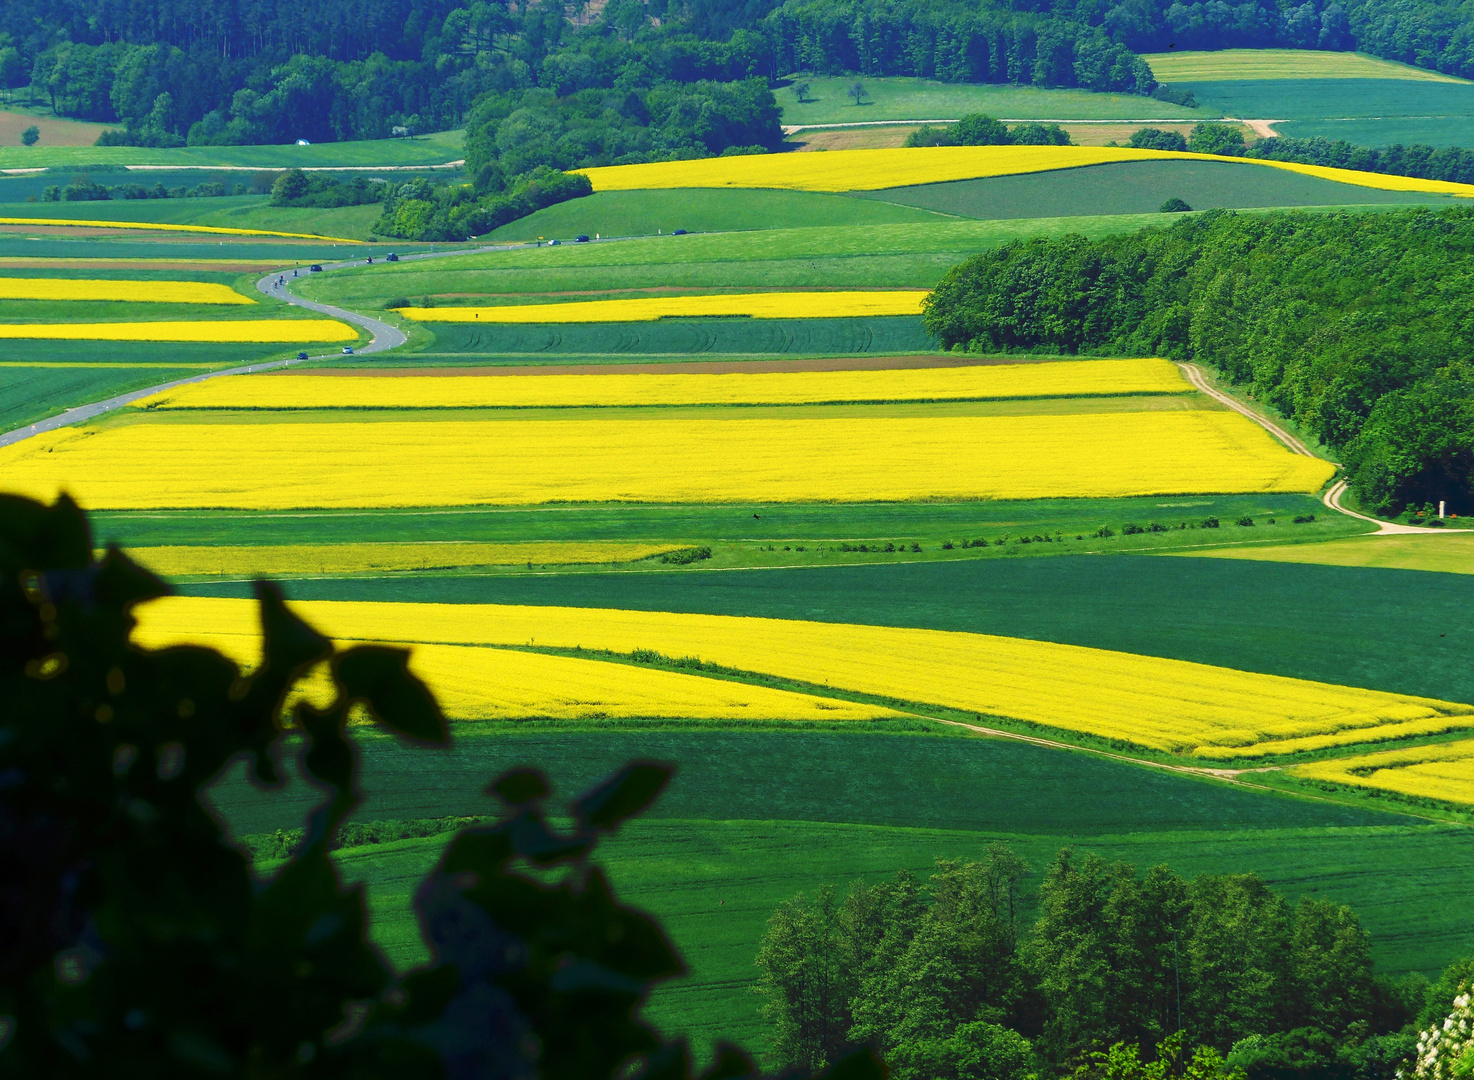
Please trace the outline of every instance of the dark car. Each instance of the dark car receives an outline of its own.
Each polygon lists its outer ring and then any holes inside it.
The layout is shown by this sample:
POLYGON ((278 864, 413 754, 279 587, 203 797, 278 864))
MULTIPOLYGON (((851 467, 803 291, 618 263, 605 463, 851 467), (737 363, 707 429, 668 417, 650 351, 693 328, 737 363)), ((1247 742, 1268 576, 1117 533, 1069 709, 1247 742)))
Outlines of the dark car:
POLYGON ((304 351, 300 351, 297 355, 297 360, 304 360, 308 359, 308 353, 304 351))
POLYGON ((672 231, 672 235, 686 235, 688 234, 687 230, 683 229, 677 229, 672 231))
POLYGON ((390 262, 400 262, 399 257, 396 253, 390 252, 385 256, 385 261, 390 262))
POLYGON ((322 272, 323 268, 320 264, 314 264, 309 267, 309 272, 322 272))
POLYGON ((574 243, 586 243, 590 242, 590 236, 583 234, 576 237, 574 243))

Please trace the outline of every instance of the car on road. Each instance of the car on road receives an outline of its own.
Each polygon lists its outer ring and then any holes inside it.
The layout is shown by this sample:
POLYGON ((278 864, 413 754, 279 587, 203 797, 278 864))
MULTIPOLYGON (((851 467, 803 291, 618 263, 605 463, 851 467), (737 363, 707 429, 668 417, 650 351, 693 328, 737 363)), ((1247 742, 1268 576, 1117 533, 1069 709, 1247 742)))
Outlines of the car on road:
POLYGON ((396 262, 400 261, 399 257, 396 253, 390 252, 385 256, 385 261, 390 262, 396 262))
POLYGON ((341 352, 345 355, 354 355, 354 349, 350 346, 344 346, 341 352))
POLYGON ((308 359, 308 353, 304 351, 300 351, 297 355, 296 359, 300 360, 304 360, 308 359))
POLYGON ((682 228, 674 230, 671 235, 687 235, 688 231, 682 228))
POLYGON ((548 246, 557 246, 561 244, 561 241, 555 238, 548 241, 548 246))
POLYGON ((323 272, 323 267, 319 264, 314 264, 309 267, 309 272, 323 272))
POLYGON ((576 237, 574 243, 586 243, 590 242, 589 236, 585 234, 581 234, 576 237))

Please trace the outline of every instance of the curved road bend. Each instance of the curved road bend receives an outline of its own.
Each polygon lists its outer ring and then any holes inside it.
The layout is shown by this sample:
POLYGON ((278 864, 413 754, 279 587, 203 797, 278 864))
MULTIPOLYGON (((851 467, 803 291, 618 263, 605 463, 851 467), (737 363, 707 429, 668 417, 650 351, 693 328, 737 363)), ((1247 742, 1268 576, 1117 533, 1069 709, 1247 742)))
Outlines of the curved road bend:
MULTIPOLYGON (((1191 363, 1182 362, 1178 364, 1191 384, 1197 389, 1233 410, 1245 416, 1268 431, 1294 453, 1305 456, 1314 456, 1304 443, 1276 424, 1210 385, 1201 369, 1191 363)), ((1341 501, 1348 487, 1348 481, 1338 480, 1323 494, 1322 501, 1331 510, 1378 526, 1376 532, 1369 535, 1440 535, 1436 530, 1386 521, 1347 508, 1341 501)))
MULTIPOLYGON (((0 434, 0 447, 9 446, 40 434, 83 422, 168 390, 225 376, 248 374, 284 368, 306 361, 290 358, 216 370, 156 385, 69 409, 55 416, 0 434)), ((286 284, 277 285, 278 278, 288 283, 292 280, 279 271, 261 278, 257 283, 258 290, 272 297, 358 326, 372 335, 370 342, 355 350, 362 354, 382 352, 402 346, 408 339, 403 332, 383 321, 333 306, 302 299, 290 293, 286 284)), ((511 249, 525 245, 509 244, 438 252, 425 252, 401 256, 401 261, 448 257, 511 249)), ((362 265, 362 260, 348 260, 324 266, 325 271, 342 269, 362 265)), ((311 360, 328 359, 339 354, 326 353, 307 357, 311 360)))

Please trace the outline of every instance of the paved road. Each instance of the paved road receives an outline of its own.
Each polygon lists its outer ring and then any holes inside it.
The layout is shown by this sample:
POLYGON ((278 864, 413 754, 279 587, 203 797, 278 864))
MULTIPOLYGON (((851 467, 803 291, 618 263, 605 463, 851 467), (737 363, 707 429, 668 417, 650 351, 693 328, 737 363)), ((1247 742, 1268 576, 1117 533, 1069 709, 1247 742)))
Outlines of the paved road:
MULTIPOLYGON (((87 421, 164 391, 221 377, 277 370, 306 362, 298 357, 216 370, 156 385, 69 409, 59 414, 0 435, 0 447, 11 445, 43 433, 87 421)), ((300 298, 290 293, 291 275, 279 272, 265 276, 256 283, 260 291, 275 298, 358 326, 371 334, 371 341, 355 350, 362 354, 385 352, 401 346, 408 340, 403 332, 381 320, 337 307, 300 298)), ((526 245, 510 244, 437 252, 423 252, 401 256, 402 261, 450 257, 517 248, 526 245)), ((364 265, 363 260, 356 259, 324 265, 324 272, 364 265)), ((339 351, 308 356, 307 360, 323 360, 342 355, 339 351)))

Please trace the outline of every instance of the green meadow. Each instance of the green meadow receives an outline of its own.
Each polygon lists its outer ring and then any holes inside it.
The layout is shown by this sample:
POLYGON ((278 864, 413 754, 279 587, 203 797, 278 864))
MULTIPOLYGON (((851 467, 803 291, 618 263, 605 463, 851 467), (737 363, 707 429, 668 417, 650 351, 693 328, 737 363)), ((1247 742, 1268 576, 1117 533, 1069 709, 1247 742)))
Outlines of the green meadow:
MULTIPOLYGON (((618 891, 662 918, 691 971, 656 994, 654 1016, 691 1036, 701 1050, 719 1034, 761 1047, 768 1036, 751 992, 757 939, 773 906, 801 891, 887 876, 904 867, 924 875, 937 857, 974 857, 995 840, 1009 842, 1032 866, 1023 918, 1032 917, 1032 886, 1060 848, 1070 847, 1145 867, 1165 863, 1182 873, 1257 871, 1292 899, 1303 894, 1353 904, 1371 932, 1377 961, 1387 971, 1434 970, 1471 943, 1468 922, 1474 910, 1461 876, 1474 839, 1467 829, 1436 825, 1400 814, 1302 799, 1080 754, 1065 754, 1008 740, 939 734, 881 734, 780 727, 764 731, 683 730, 678 726, 462 726, 450 751, 409 750, 381 736, 359 738, 365 798, 355 817, 362 822, 492 813, 482 789, 489 779, 514 764, 539 763, 549 770, 559 795, 570 796, 633 756, 679 762, 676 779, 654 808, 600 849, 618 891)), ((367 883, 375 938, 395 963, 407 967, 423 959, 411 910, 412 890, 448 838, 442 835, 342 850, 336 856, 346 878, 367 883)), ((282 796, 266 796, 245 785, 237 771, 213 789, 212 798, 237 836, 298 827, 313 797, 297 782, 282 796)))
POLYGON ((918 222, 940 223, 936 214, 913 208, 859 201, 845 195, 794 191, 696 188, 653 191, 604 191, 549 207, 499 228, 488 237, 496 241, 523 241, 558 238, 566 240, 581 234, 609 237, 648 236, 684 229, 692 233, 776 229, 787 230, 827 226, 850 226, 918 222))
POLYGON ((1314 207, 1426 205, 1443 206, 1460 204, 1456 197, 1381 190, 1336 182, 1266 166, 1181 160, 1112 163, 1046 173, 930 184, 865 193, 863 197, 908 205, 947 214, 986 219, 1036 219, 1042 216, 1140 215, 1156 211, 1169 199, 1182 198, 1195 210, 1282 207, 1314 207))
POLYGON ((326 209, 270 206, 267 196, 239 196, 46 203, 0 203, 0 217, 47 218, 197 225, 231 228, 306 233, 319 236, 366 239, 381 210, 377 204, 326 209))
POLYGON ((963 114, 980 112, 1012 120, 1198 120, 1214 118, 1221 114, 1205 108, 1190 109, 1142 96, 989 84, 944 83, 926 79, 903 77, 831 77, 797 75, 788 78, 789 85, 775 91, 785 126, 828 125, 882 121, 955 119, 963 114), (858 104, 849 92, 858 81, 867 93, 858 104), (807 100, 801 103, 794 89, 802 83, 808 86, 807 100))
POLYGON ((0 146, 0 168, 32 168, 97 165, 227 168, 243 170, 301 167, 340 168, 372 168, 442 165, 462 158, 463 131, 450 131, 408 138, 330 143, 302 146, 223 146, 168 148, 72 146, 0 146))

